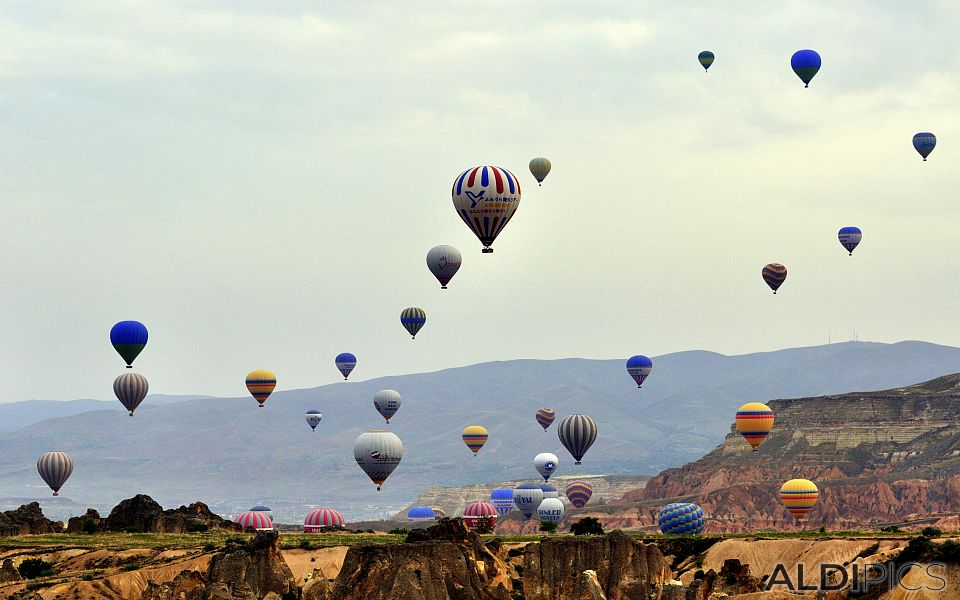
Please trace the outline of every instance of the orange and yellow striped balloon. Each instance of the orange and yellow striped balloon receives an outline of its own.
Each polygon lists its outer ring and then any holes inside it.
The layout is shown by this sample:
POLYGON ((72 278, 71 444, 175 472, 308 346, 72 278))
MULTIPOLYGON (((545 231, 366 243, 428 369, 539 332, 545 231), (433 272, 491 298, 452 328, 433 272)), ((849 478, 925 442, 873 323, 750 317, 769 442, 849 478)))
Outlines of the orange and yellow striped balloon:
POLYGON ((488 431, 482 426, 473 425, 465 428, 462 433, 462 438, 464 442, 473 453, 475 457, 488 439, 488 431))
POLYGON ((251 394, 257 401, 262 408, 264 403, 275 388, 277 383, 275 374, 271 371, 264 369, 257 369, 247 374, 246 379, 246 387, 251 394))
POLYGON ((804 518, 816 504, 819 496, 819 492, 817 486, 811 481, 804 479, 792 479, 783 484, 780 490, 780 497, 783 504, 797 520, 804 518))
POLYGON ((774 413, 767 405, 757 402, 743 404, 736 413, 736 426, 739 433, 745 438, 755 451, 760 444, 764 441, 774 426, 774 413))

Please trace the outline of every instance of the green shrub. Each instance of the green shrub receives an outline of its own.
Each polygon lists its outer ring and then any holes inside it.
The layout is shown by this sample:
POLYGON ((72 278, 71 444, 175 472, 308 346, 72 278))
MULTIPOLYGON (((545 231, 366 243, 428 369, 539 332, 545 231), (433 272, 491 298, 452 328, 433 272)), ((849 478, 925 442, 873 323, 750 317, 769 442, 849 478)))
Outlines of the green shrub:
POLYGON ((395 529, 391 529, 388 533, 394 535, 406 535, 408 532, 408 530, 404 528, 393 528, 395 529))
POLYGON ((201 521, 195 521, 187 524, 187 533, 203 533, 209 531, 209 525, 201 521))
POLYGON ((541 521, 539 529, 543 532, 550 534, 556 533, 557 528, 557 523, 552 521, 541 521))
POLYGON ((97 522, 92 519, 88 519, 83 520, 82 527, 82 532, 86 534, 94 534, 98 531, 98 526, 97 522))
POLYGON ((128 563, 130 564, 126 564, 121 567, 121 571, 127 572, 130 571, 136 570, 140 568, 140 565, 137 563, 128 563))
POLYGON ((308 538, 303 538, 299 540, 298 546, 300 549, 309 550, 312 546, 311 542, 308 538))
POLYGON ((212 543, 207 543, 202 547, 202 551, 205 552, 212 552, 216 550, 217 550, 218 546, 216 544, 212 543))
POLYGON ((898 557, 898 562, 925 562, 932 556, 934 549, 932 541, 928 538, 923 536, 919 536, 910 539, 907 545, 898 557))
POLYGON ((140 533, 140 531, 138 527, 132 526, 134 527, 127 527, 123 528, 123 533, 133 534, 140 533))
POLYGON ((602 524, 597 518, 591 517, 584 517, 571 525, 570 530, 574 535, 603 535, 605 532, 602 524))
POLYGON ((937 546, 934 556, 937 561, 950 564, 960 564, 960 543, 954 540, 948 540, 937 546))
POLYGON ((903 532, 899 527, 895 526, 889 526, 880 528, 881 533, 882 532, 893 533, 901 533, 903 532))
POLYGON ((920 534, 925 537, 932 538, 940 537, 943 532, 939 528, 928 526, 921 529, 920 534))
POLYGON ((18 571, 21 577, 25 579, 34 579, 38 577, 42 577, 49 576, 54 574, 53 567, 51 564, 41 559, 34 558, 25 560, 18 566, 18 571))

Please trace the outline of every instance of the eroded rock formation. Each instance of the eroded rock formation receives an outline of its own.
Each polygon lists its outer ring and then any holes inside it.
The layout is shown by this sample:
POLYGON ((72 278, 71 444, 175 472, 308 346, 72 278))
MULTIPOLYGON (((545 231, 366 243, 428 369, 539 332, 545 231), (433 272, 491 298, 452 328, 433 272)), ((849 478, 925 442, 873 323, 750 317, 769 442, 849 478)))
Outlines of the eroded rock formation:
MULTIPOLYGON (((198 502, 175 509, 164 510, 161 505, 147 495, 139 494, 131 498, 121 501, 110 513, 106 519, 98 519, 98 531, 135 531, 143 533, 186 533, 200 525, 212 529, 242 530, 239 525, 224 519, 211 512, 204 503, 198 502)), ((82 527, 82 522, 87 518, 92 518, 89 509, 87 515, 70 520, 72 526, 82 527)))
POLYGON ((64 528, 63 522, 51 521, 45 517, 38 502, 33 502, 21 506, 14 510, 0 513, 0 535, 5 536, 52 533, 62 532, 64 528))

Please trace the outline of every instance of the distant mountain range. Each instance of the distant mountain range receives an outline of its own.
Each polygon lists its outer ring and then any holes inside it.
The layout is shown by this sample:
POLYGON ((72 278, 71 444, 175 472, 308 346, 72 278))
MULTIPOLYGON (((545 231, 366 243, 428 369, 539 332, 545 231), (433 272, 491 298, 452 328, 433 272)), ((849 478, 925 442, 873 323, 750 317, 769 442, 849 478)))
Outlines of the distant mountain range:
POLYGON ((538 451, 555 452, 560 458, 559 474, 651 474, 700 458, 727 434, 736 409, 742 402, 896 387, 960 371, 960 349, 919 342, 888 344, 854 342, 736 356, 700 351, 683 352, 655 357, 653 374, 639 391, 626 373, 623 360, 514 360, 359 382, 344 382, 312 389, 276 392, 261 410, 252 398, 202 398, 172 402, 147 400, 132 419, 116 407, 55 414, 49 403, 0 405, 0 419, 6 420, 4 410, 19 411, 20 427, 0 433, 0 497, 49 496, 34 467, 39 453, 56 448, 70 453, 76 461, 76 471, 61 493, 78 503, 107 508, 120 499, 145 492, 167 506, 202 500, 225 511, 264 502, 282 519, 297 520, 309 506, 328 505, 340 508, 349 520, 389 516, 412 502, 424 488, 537 477, 531 461, 538 451), (351 448, 358 434, 367 429, 391 429, 405 442, 404 459, 379 494, 355 463, 351 448), (545 434, 533 418, 538 407, 555 407, 559 418, 576 411, 591 415, 599 425, 599 437, 578 468, 559 442, 554 426, 545 434), (372 407, 372 394, 387 387, 403 394, 403 406, 388 426, 372 407), (463 426, 480 423, 490 430, 490 440, 475 459, 459 438, 463 426), (323 411, 323 422, 312 432, 302 418, 308 408, 323 411))
MULTIPOLYGON (((116 401, 107 401, 87 399, 65 401, 45 400, 30 400, 0 404, 0 433, 17 430, 41 421, 57 417, 68 417, 74 415, 97 410, 126 410, 116 401)), ((209 396, 188 396, 150 395, 146 401, 144 409, 177 402, 206 398, 209 396)))

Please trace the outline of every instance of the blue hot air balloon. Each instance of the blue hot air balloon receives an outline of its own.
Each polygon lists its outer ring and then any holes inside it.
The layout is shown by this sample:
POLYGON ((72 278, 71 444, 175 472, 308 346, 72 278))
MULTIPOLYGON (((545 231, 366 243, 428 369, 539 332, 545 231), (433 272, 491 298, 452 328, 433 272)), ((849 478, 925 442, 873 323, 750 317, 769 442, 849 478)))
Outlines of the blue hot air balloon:
POLYGON ((499 515, 503 515, 511 511, 514 507, 513 498, 513 494, 514 490, 509 488, 501 488, 499 489, 494 489, 491 493, 491 502, 497 510, 499 515))
POLYGON ((125 361, 128 368, 132 368, 132 363, 144 348, 148 339, 148 333, 146 327, 141 323, 137 321, 122 321, 115 324, 111 329, 110 334, 110 338, 112 345, 125 361))
POLYGON ((435 512, 433 508, 424 506, 417 507, 413 507, 408 510, 407 517, 408 521, 431 521, 435 520, 435 512))
POLYGON ((921 132, 914 135, 913 140, 913 145, 915 149, 922 157, 923 161, 927 161, 927 158, 934 149, 936 145, 936 138, 934 134, 929 132, 921 132))
POLYGON ((850 226, 841 228, 838 233, 838 238, 840 243, 848 252, 852 257, 852 252, 859 244, 862 238, 862 231, 857 227, 850 226))
POLYGON ((344 380, 347 380, 350 374, 357 364, 357 359, 355 355, 351 353, 346 352, 337 355, 335 359, 335 363, 338 369, 344 377, 344 380))
POLYGON ((821 65, 821 57, 816 51, 808 49, 803 49, 794 53, 791 59, 791 66, 795 73, 804 82, 805 87, 809 87, 810 82, 820 69, 821 65))
POLYGON ((628 359, 626 363, 626 368, 629 375, 634 379, 639 389, 652 370, 653 364, 651 359, 643 355, 635 355, 628 359))
POLYGON ((703 511, 698 505, 690 503, 674 503, 664 506, 659 512, 657 518, 659 528, 663 534, 701 534, 705 527, 706 521, 703 511))

